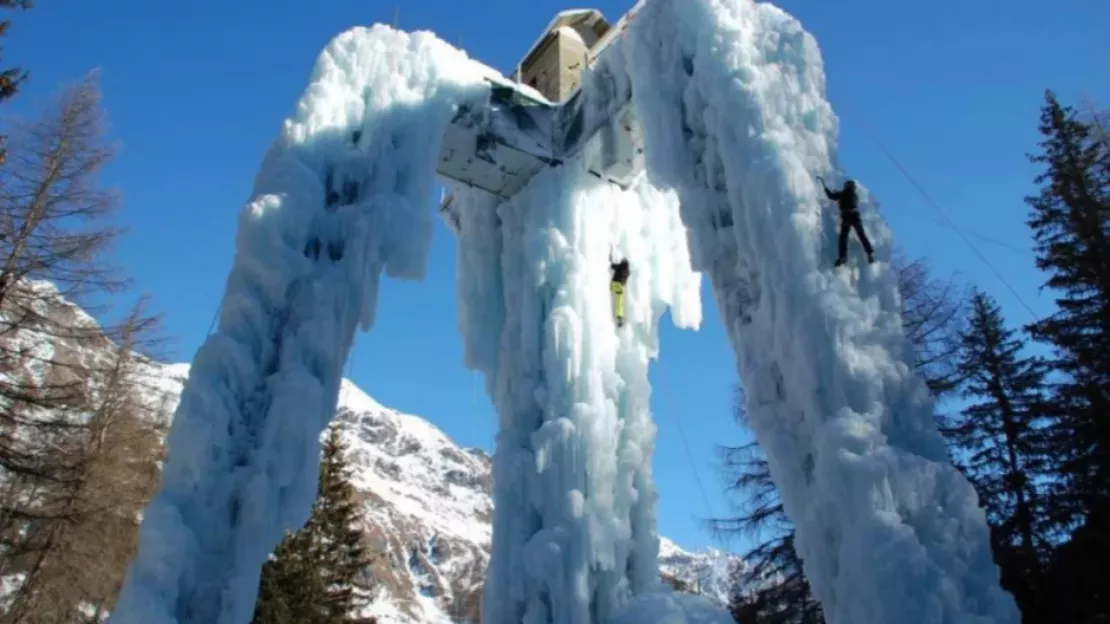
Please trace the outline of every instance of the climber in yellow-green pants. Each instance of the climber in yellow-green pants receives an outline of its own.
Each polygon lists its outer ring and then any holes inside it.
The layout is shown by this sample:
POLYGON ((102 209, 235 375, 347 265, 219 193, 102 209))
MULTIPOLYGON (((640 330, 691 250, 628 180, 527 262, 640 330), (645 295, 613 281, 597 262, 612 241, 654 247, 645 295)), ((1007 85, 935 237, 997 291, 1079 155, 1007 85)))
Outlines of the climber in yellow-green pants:
POLYGON ((630 275, 630 266, 627 259, 623 259, 616 263, 611 263, 612 280, 611 283, 611 290, 613 297, 613 304, 616 321, 618 327, 622 327, 624 323, 624 294, 627 282, 630 275))

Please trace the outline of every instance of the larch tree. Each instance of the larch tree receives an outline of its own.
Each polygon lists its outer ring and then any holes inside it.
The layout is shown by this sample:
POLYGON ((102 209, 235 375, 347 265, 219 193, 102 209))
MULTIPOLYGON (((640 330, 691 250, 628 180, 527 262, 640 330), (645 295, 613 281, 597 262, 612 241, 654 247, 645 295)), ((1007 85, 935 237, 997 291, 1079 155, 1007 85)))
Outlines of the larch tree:
POLYGON ((116 206, 116 194, 99 186, 96 176, 113 154, 103 140, 102 110, 94 76, 65 89, 35 120, 13 124, 7 162, 0 169, 0 472, 6 489, 0 492, 0 545, 10 550, 21 525, 36 518, 27 498, 34 492, 67 478, 69 467, 55 460, 53 449, 65 447, 64 440, 83 426, 79 419, 88 409, 82 362, 60 357, 51 345, 58 342, 76 346, 99 344, 105 337, 120 336, 116 328, 86 321, 86 315, 67 312, 70 302, 90 308, 90 297, 116 293, 127 285, 104 258, 120 231, 108 222, 116 206))
POLYGON ((754 536, 757 544, 743 555, 745 565, 737 569, 729 609, 739 624, 825 624, 823 609, 815 598, 794 545, 795 529, 787 516, 772 480, 767 462, 754 441, 744 446, 724 449, 724 462, 732 477, 731 488, 747 495, 738 507, 739 516, 715 523, 715 530, 727 533, 740 533, 754 536))
POLYGON ((9 597, 9 606, 0 618, 5 624, 38 624, 91 621, 99 622, 111 609, 137 544, 139 512, 156 490, 162 441, 169 418, 167 395, 153 391, 151 384, 160 369, 138 350, 154 337, 158 318, 146 314, 141 304, 136 306, 122 323, 119 342, 104 341, 91 350, 88 345, 55 343, 55 350, 71 353, 85 364, 79 375, 86 388, 84 412, 74 419, 76 425, 52 448, 51 461, 66 468, 61 477, 42 487, 28 505, 36 518, 24 526, 17 556, 11 557, 10 568, 24 577, 9 597))
POLYGON ((84 609, 103 612, 113 600, 118 576, 102 564, 128 557, 136 533, 139 508, 150 491, 164 417, 157 408, 147 405, 144 384, 135 373, 142 357, 156 346, 151 332, 158 318, 145 313, 141 300, 118 321, 104 321, 118 307, 118 296, 130 284, 109 261, 110 250, 123 231, 112 224, 118 195, 99 183, 99 173, 114 153, 105 139, 104 115, 95 74, 65 88, 31 120, 4 120, 9 131, 7 160, 0 169, 0 483, 0 574, 23 578, 13 590, 0 622, 79 621, 64 619, 84 609), (81 571, 73 561, 97 561, 81 571))
POLYGON ((942 279, 933 275, 924 259, 911 259, 897 251, 892 262, 898 274, 899 291, 902 297, 902 323, 905 334, 914 347, 916 369, 921 374, 936 399, 944 399, 956 391, 959 377, 955 362, 960 346, 960 329, 966 314, 968 292, 952 277, 942 279))

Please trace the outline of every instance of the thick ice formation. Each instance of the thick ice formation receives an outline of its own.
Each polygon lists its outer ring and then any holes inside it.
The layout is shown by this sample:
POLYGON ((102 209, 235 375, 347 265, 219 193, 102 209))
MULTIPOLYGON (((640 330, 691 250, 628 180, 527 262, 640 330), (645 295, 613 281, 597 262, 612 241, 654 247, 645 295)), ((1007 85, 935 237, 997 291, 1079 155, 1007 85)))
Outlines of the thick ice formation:
POLYGON ((677 189, 695 268, 708 274, 737 356, 739 371, 749 396, 747 411, 790 516, 797 523, 797 545, 808 577, 831 623, 968 622, 1017 623, 1019 616, 1011 596, 1001 590, 984 516, 971 485, 951 466, 933 418, 931 398, 912 367, 911 348, 901 330, 897 282, 889 263, 890 235, 870 201, 861 203, 866 225, 877 244, 879 263, 861 266, 858 250, 846 270, 834 271, 836 216, 824 206, 815 175, 836 180, 836 120, 824 97, 825 79, 817 45, 793 18, 773 6, 745 0, 653 0, 643 4, 608 60, 614 73, 629 72, 637 116, 643 128, 649 174, 658 186, 677 189))
POLYGON ((430 233, 429 202, 444 128, 460 102, 480 91, 484 69, 428 33, 405 34, 382 27, 352 29, 333 40, 318 60, 310 84, 263 163, 250 200, 240 215, 236 255, 222 306, 219 328, 197 353, 175 417, 159 493, 145 511, 140 534, 140 550, 129 571, 112 620, 119 624, 243 624, 251 619, 261 565, 286 530, 304 525, 317 489, 319 436, 334 412, 344 362, 359 322, 367 329, 373 321, 380 274, 415 279, 423 274, 430 233))
MULTIPOLYGON (((654 430, 649 409, 648 361, 658 353, 657 325, 667 306, 680 327, 700 323, 697 270, 709 275, 749 397, 749 416, 798 533, 797 546, 830 623, 1017 623, 1013 599, 1000 590, 983 514, 970 485, 950 465, 900 323, 897 282, 887 263, 890 236, 868 200, 862 207, 881 262, 832 271, 836 217, 823 207, 814 175, 835 179, 836 120, 824 98, 824 75, 816 45, 794 20, 774 7, 745 0, 649 0, 582 81, 588 90, 550 144, 565 147, 593 134, 620 138, 621 94, 630 95, 646 141, 648 176, 627 192, 601 181, 576 157, 544 169, 516 196, 501 204, 477 191, 458 189, 459 293, 467 365, 484 372, 501 421, 494 466, 495 506, 493 556, 482 607, 484 624, 593 624, 713 622, 723 617, 703 603, 658 591, 651 469, 654 430), (627 327, 615 331, 609 304, 609 253, 631 259, 627 327)), ((334 410, 344 361, 357 325, 372 325, 380 274, 415 279, 423 274, 429 236, 428 202, 445 127, 456 111, 474 113, 489 102, 482 79, 503 80, 427 33, 408 35, 379 26, 338 36, 319 59, 312 82, 266 159, 240 221, 237 250, 218 330, 197 354, 175 418, 161 490, 145 512, 137 554, 112 620, 124 624, 243 624, 251 615, 261 563, 286 530, 304 524, 316 487, 319 435, 334 410)), ((604 164, 603 140, 583 151, 604 164)))
POLYGON ((692 273, 675 196, 642 183, 628 192, 593 178, 579 160, 541 173, 518 195, 501 205, 480 191, 456 189, 459 205, 458 285, 467 366, 483 371, 500 419, 493 469, 494 505, 492 556, 482 603, 484 624, 602 623, 629 598, 656 588, 659 583, 651 463, 655 434, 649 403, 648 361, 658 353, 658 322, 669 305, 675 324, 695 328, 700 322, 699 275, 692 273), (633 268, 626 301, 627 326, 616 330, 609 294, 609 260, 627 256, 633 268))

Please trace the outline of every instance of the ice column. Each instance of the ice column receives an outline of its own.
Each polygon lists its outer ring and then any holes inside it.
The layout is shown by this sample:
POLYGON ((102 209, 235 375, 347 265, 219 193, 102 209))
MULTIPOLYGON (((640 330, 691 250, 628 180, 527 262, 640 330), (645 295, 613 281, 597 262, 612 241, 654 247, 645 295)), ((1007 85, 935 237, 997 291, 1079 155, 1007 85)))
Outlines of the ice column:
POLYGON ((483 371, 500 420, 493 470, 494 506, 492 555, 483 598, 483 624, 573 624, 608 621, 610 614, 632 596, 650 590, 659 583, 651 463, 655 434, 649 404, 648 361, 658 353, 657 324, 668 304, 678 325, 695 327, 700 321, 697 274, 692 274, 674 194, 661 193, 645 183, 628 192, 599 181, 574 162, 540 173, 521 193, 503 204, 474 190, 456 189, 460 220, 459 261, 460 326, 465 338, 467 366, 483 371), (629 257, 633 268, 626 302, 629 324, 619 331, 614 324, 609 287, 609 263, 615 257, 629 257))
POLYGON ((897 276, 889 264, 890 234, 865 193, 861 205, 864 221, 876 244, 878 264, 867 266, 857 249, 848 266, 834 272, 836 215, 825 203, 815 176, 839 183, 835 155, 837 122, 825 97, 825 77, 816 43, 793 18, 771 5, 744 0, 654 0, 644 3, 608 61, 627 70, 646 143, 648 173, 661 185, 677 190, 696 268, 709 275, 748 396, 747 414, 798 534, 796 543, 815 593, 831 623, 1018 622, 1018 614, 1011 596, 1000 589, 998 567, 993 563, 987 526, 972 486, 952 467, 934 421, 930 396, 914 370, 912 352, 902 331, 897 276))
POLYGON ((422 277, 430 233, 429 203, 443 131, 458 103, 483 91, 480 70, 461 53, 427 33, 410 35, 379 26, 353 29, 336 37, 319 58, 308 88, 262 163, 250 200, 240 214, 236 253, 222 303, 219 327, 197 353, 174 418, 160 489, 143 514, 138 555, 129 570, 111 621, 120 624, 245 624, 252 617, 261 566, 286 530, 300 528, 308 518, 317 488, 320 436, 334 412, 344 364, 359 322, 368 330, 373 320, 380 276, 422 277))

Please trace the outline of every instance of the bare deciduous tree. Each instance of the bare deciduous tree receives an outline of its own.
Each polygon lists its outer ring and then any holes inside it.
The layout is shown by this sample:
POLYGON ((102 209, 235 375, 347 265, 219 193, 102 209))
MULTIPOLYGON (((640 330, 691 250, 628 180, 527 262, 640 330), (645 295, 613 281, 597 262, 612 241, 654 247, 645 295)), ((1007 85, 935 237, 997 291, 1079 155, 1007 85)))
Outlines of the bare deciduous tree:
MULTIPOLYGON (((115 207, 115 195, 98 187, 96 176, 111 155, 102 138, 102 118, 95 75, 85 80, 64 90, 38 119, 13 123, 7 162, 0 170, 0 473, 9 488, 25 493, 44 483, 64 478, 65 467, 50 463, 50 449, 75 426, 73 415, 84 407, 81 363, 60 358, 50 346, 59 339, 72 344, 95 344, 113 331, 89 322, 85 315, 72 313, 64 303, 67 298, 81 304, 92 293, 113 292, 126 285, 102 257, 119 231, 106 222, 115 207)), ((13 525, 27 521, 17 496, 0 502, 0 545, 13 525)))
POLYGON ((136 543, 139 513, 157 485, 159 451, 166 419, 166 406, 156 402, 165 395, 149 392, 148 377, 153 370, 150 360, 136 353, 136 347, 156 328, 156 317, 146 316, 140 304, 122 324, 122 340, 112 347, 88 354, 93 360, 85 370, 86 412, 77 426, 52 451, 53 460, 66 466, 65 479, 50 483, 28 502, 36 519, 23 527, 23 542, 9 562, 9 570, 23 576, 0 621, 6 624, 42 624, 97 620, 110 610, 136 543))
POLYGON ((11 124, 7 162, 0 170, 0 574, 19 579, 0 620, 6 624, 87 621, 110 609, 137 536, 138 514, 155 487, 164 415, 152 404, 145 372, 160 342, 155 339, 158 317, 147 314, 142 299, 117 322, 96 321, 88 310, 106 320, 129 283, 109 261, 108 253, 123 231, 111 223, 118 202, 116 194, 98 184, 98 174, 114 153, 104 138, 104 121, 95 74, 63 90, 38 119, 11 124))
MULTIPOLYGON (((64 90, 38 119, 13 123, 7 162, 0 170, 0 471, 40 480, 53 478, 42 460, 51 435, 61 435, 74 424, 66 413, 81 408, 83 392, 79 365, 56 358, 49 346, 53 340, 92 344, 119 332, 112 328, 87 322, 82 314, 64 313, 66 299, 95 312, 92 298, 117 293, 129 285, 104 258, 121 231, 109 223, 117 204, 116 194, 98 186, 97 175, 113 154, 103 139, 103 119, 95 74, 64 90), (22 435, 28 428, 41 432, 39 436, 22 435)), ((0 532, 5 521, 0 511, 0 532)))
POLYGON ((1110 149, 1110 109, 1104 109, 1093 99, 1088 97, 1084 99, 1080 106, 1081 110, 1081 120, 1089 124, 1093 136, 1095 140, 1105 145, 1110 149))
POLYGON ((955 390, 958 383, 957 358, 968 296, 967 289, 958 285, 954 278, 940 279, 934 276, 923 259, 910 260, 900 252, 895 254, 893 262, 898 273, 899 290, 902 296, 903 329, 915 349, 917 369, 935 396, 941 399, 955 390))
POLYGON ((104 166, 114 155, 114 149, 104 141, 105 124, 97 76, 95 72, 76 84, 65 88, 42 116, 34 120, 14 122, 9 138, 8 162, 0 171, 0 308, 7 307, 12 287, 24 280, 46 280, 54 284, 62 296, 88 310, 98 309, 90 297, 122 292, 130 285, 108 261, 107 255, 124 230, 110 224, 118 206, 118 194, 99 185, 98 176, 104 166))

